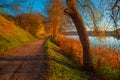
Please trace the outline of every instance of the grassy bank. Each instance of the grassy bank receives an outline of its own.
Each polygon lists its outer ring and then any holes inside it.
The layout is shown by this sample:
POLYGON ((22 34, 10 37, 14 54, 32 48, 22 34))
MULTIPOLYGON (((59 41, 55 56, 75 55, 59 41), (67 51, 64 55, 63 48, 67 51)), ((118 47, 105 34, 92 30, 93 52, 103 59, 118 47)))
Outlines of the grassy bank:
POLYGON ((35 40, 35 39, 32 35, 25 31, 21 28, 17 26, 11 21, 9 21, 0 15, 0 54, 3 54, 3 52, 10 50, 17 47, 30 41, 35 40))
POLYGON ((46 79, 44 80, 88 80, 88 76, 83 72, 79 70, 79 66, 72 60, 67 57, 64 56, 63 54, 64 54, 57 45, 55 45, 50 39, 46 42, 45 47, 46 54, 47 60, 48 68, 47 72, 48 71, 47 75, 45 77, 46 79))
MULTIPOLYGON (((120 79, 119 75, 120 77, 120 61, 119 52, 108 49, 110 48, 104 47, 91 47, 92 57, 93 62, 94 66, 95 69, 97 73, 96 74, 100 75, 104 75, 101 77, 103 77, 107 80, 118 80, 120 79)), ((57 42, 56 41, 57 45, 58 45, 61 47, 59 48, 65 52, 64 55, 68 56, 71 59, 75 60, 79 65, 80 66, 82 66, 83 60, 82 45, 81 47, 80 41, 73 39, 68 38, 62 35, 58 35, 56 38, 57 42)))

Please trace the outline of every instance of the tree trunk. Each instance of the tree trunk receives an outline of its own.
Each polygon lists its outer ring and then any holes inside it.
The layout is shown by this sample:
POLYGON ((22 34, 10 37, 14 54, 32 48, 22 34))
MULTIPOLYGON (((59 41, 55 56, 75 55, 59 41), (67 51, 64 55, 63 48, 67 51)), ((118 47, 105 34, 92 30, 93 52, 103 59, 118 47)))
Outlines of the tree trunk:
POLYGON ((55 32, 55 36, 57 36, 60 32, 60 24, 58 23, 57 22, 55 32))
POLYGON ((91 57, 90 44, 88 36, 84 23, 81 15, 78 10, 77 5, 75 0, 66 0, 68 7, 69 8, 64 11, 72 18, 72 19, 75 25, 80 39, 83 49, 83 68, 88 71, 89 71, 93 70, 92 59, 91 57))

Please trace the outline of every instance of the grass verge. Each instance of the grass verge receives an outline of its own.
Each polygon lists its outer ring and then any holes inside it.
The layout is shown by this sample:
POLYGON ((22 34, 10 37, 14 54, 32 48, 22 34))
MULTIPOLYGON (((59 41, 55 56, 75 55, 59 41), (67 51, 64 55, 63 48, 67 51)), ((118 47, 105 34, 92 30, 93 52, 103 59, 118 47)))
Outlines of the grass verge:
POLYGON ((70 58, 64 56, 62 53, 63 53, 58 46, 53 43, 50 39, 48 39, 45 44, 46 57, 47 57, 48 68, 47 72, 48 71, 47 75, 44 77, 48 80, 88 80, 88 76, 83 72, 79 70, 79 66, 73 61, 69 59, 70 58))

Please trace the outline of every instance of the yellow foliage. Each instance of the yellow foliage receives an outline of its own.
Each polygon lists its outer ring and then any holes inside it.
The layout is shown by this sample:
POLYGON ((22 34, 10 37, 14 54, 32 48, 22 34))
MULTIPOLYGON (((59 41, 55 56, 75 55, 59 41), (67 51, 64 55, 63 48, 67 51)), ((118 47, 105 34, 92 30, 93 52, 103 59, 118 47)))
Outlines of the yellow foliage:
POLYGON ((36 33, 37 36, 42 35, 46 34, 45 33, 45 29, 44 25, 41 24, 40 27, 36 33))

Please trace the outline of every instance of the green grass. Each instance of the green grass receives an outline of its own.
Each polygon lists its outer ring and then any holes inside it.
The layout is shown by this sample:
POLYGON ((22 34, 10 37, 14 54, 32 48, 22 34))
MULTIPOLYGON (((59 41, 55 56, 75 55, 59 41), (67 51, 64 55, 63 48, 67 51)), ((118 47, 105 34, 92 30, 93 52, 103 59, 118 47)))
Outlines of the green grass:
POLYGON ((62 53, 59 47, 57 46, 52 42, 50 41, 52 40, 48 40, 45 45, 46 55, 48 59, 48 75, 44 77, 48 78, 48 80, 88 80, 88 77, 84 72, 79 70, 79 66, 73 61, 63 55, 62 54, 62 53))
POLYGON ((102 68, 98 70, 99 73, 97 74, 100 74, 105 75, 103 76, 107 79, 105 80, 120 80, 120 70, 119 69, 115 69, 114 67, 114 69, 109 66, 110 65, 106 65, 102 67, 100 67, 102 68))

